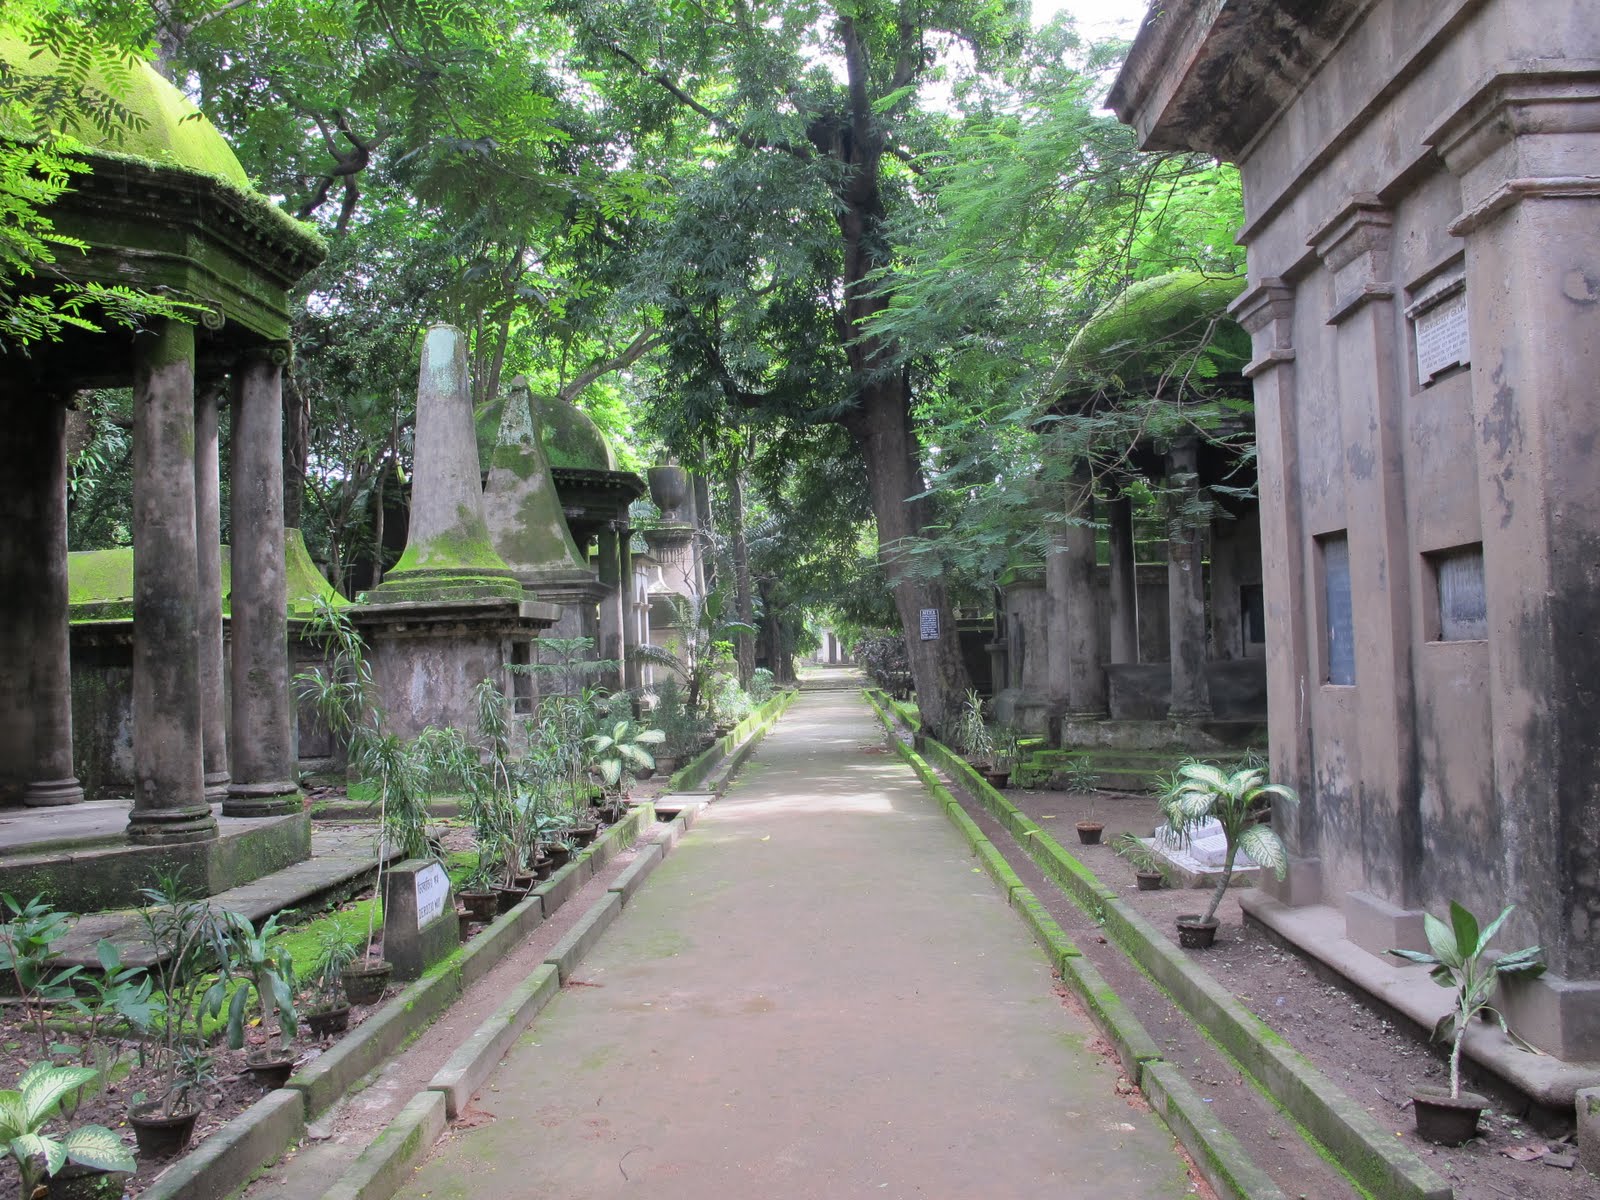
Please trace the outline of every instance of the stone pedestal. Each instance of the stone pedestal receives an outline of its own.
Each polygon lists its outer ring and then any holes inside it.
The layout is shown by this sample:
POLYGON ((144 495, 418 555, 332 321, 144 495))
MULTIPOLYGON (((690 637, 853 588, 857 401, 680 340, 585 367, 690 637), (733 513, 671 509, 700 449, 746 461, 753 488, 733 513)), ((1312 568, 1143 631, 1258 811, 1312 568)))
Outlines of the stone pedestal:
POLYGON ((133 691, 135 794, 127 832, 134 841, 179 843, 215 838, 218 826, 204 795, 198 631, 198 572, 194 456, 194 328, 179 321, 163 321, 136 339, 133 429, 134 644, 133 691))
POLYGON ((393 967, 393 977, 400 981, 416 980, 431 966, 448 955, 460 945, 459 923, 456 917, 449 880, 441 864, 431 859, 407 859, 390 868, 385 878, 383 954, 393 967))

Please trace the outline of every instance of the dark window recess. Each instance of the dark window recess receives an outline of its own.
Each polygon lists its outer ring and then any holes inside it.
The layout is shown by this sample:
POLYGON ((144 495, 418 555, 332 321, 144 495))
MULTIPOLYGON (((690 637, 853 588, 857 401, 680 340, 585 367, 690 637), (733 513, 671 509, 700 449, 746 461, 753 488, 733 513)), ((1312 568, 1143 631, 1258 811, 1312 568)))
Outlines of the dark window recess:
POLYGON ((1339 685, 1353 685, 1355 681, 1355 656, 1351 586, 1347 537, 1341 534, 1322 538, 1322 551, 1327 627, 1327 683, 1339 685))
POLYGON ((1247 645, 1257 645, 1264 644, 1266 640, 1263 585, 1258 584, 1241 585, 1240 593, 1241 615, 1243 628, 1244 640, 1247 645))
POLYGON ((1439 638, 1443 641, 1487 639, 1487 615, 1482 553, 1481 544, 1433 556, 1437 573, 1437 589, 1439 601, 1439 638))
POLYGON ((533 642, 515 642, 512 646, 512 666, 520 669, 511 671, 513 711, 517 714, 533 714, 536 704, 536 682, 528 667, 533 660, 533 642))

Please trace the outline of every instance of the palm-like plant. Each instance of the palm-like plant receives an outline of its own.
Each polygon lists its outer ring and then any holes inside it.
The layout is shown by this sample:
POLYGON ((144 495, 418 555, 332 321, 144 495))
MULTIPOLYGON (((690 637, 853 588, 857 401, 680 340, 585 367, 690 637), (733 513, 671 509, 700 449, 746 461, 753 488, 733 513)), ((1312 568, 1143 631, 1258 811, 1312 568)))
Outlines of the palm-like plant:
POLYGON ((83 1067, 57 1067, 45 1061, 33 1065, 19 1078, 16 1090, 0 1090, 0 1142, 15 1160, 22 1178, 21 1197, 31 1197, 44 1178, 54 1176, 68 1162, 103 1171, 134 1171, 137 1165, 117 1134, 99 1125, 83 1125, 57 1137, 44 1132, 66 1096, 98 1078, 98 1071, 83 1067))
POLYGON ((1161 814, 1169 829, 1184 838, 1210 819, 1217 820, 1225 837, 1226 851, 1223 871, 1202 922, 1210 924, 1231 880, 1238 852, 1242 850, 1258 865, 1272 870, 1280 880, 1286 873, 1288 855, 1283 843, 1269 823, 1272 796, 1294 805, 1299 796, 1287 785, 1268 783, 1265 769, 1253 766, 1228 773, 1211 764, 1189 759, 1180 765, 1159 800, 1161 814))
POLYGON ((1486 928, 1481 929, 1475 916, 1456 901, 1450 902, 1450 925, 1431 914, 1424 914, 1424 929, 1433 953, 1399 949, 1387 950, 1392 955, 1431 967, 1430 976, 1439 986, 1456 989, 1455 1005, 1436 1025, 1432 1036, 1442 1041, 1450 1037, 1450 1086, 1452 1099, 1460 1098, 1460 1055, 1465 1034, 1473 1017, 1481 1013, 1492 1015, 1509 1037, 1510 1032, 1501 1013, 1488 1002, 1500 975, 1536 977, 1545 970, 1537 944, 1487 961, 1485 954, 1489 944, 1515 906, 1509 906, 1486 928))
POLYGON ((727 587, 720 587, 697 599, 669 598, 675 610, 675 619, 679 640, 670 646, 641 645, 630 649, 630 655, 636 660, 670 668, 683 678, 686 690, 685 707, 691 715, 700 715, 710 677, 717 669, 732 662, 733 638, 740 634, 754 634, 758 632, 753 626, 733 618, 727 587))
POLYGON ((647 747, 659 745, 666 740, 662 730, 637 727, 632 721, 624 720, 616 723, 609 730, 590 736, 587 740, 593 766, 598 772, 607 791, 618 791, 633 768, 653 768, 656 762, 647 747))

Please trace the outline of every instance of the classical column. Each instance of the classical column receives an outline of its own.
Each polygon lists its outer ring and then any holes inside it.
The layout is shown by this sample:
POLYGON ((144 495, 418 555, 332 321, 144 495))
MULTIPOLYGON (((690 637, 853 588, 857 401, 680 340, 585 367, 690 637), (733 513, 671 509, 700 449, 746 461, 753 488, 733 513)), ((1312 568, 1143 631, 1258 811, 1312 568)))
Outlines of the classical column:
POLYGON ((632 652, 638 643, 639 631, 635 602, 636 587, 631 546, 632 534, 624 515, 618 534, 619 566, 619 588, 621 604, 622 650, 622 678, 624 687, 631 690, 640 687, 640 663, 632 658, 632 652))
MULTIPOLYGON (((598 577, 604 590, 599 613, 600 630, 599 657, 609 660, 621 660, 624 654, 625 596, 621 574, 622 566, 618 532, 615 522, 606 522, 598 531, 598 577)), ((604 673, 603 682, 608 688, 615 689, 622 685, 622 671, 620 667, 604 673)))
POLYGON ((134 543, 132 715, 135 789, 127 836, 136 841, 162 844, 215 839, 218 826, 204 795, 200 696, 194 444, 194 327, 176 320, 163 320, 135 338, 133 418, 133 537, 134 543))
POLYGON ((282 349, 262 349, 242 356, 233 373, 232 471, 231 480, 232 780, 223 809, 227 816, 258 817, 298 811, 302 803, 297 784, 291 725, 284 535, 281 375, 288 353, 282 349))
POLYGON ((6 608, 16 616, 8 618, 15 640, 8 669, 19 686, 15 699, 29 773, 22 799, 30 806, 59 806, 85 799, 74 769, 68 610, 65 406, 57 396, 38 395, 11 406, 4 471, 15 496, 0 536, 8 552, 6 608))
POLYGON ((1069 510, 1078 522, 1063 530, 1065 590, 1068 619, 1068 714, 1088 718, 1107 714, 1107 691, 1098 597, 1095 585, 1096 540, 1092 478, 1086 464, 1077 465, 1068 494, 1069 510))
POLYGON ((224 692, 219 451, 219 415, 220 385, 208 380, 197 390, 195 406, 195 487, 196 507, 199 666, 205 795, 209 803, 225 800, 230 782, 224 692))
POLYGON ((1356 195, 1310 239, 1332 282, 1332 309, 1327 320, 1333 328, 1341 433, 1344 444, 1344 499, 1354 640, 1355 738, 1360 783, 1352 798, 1360 811, 1362 855, 1368 889, 1390 903, 1409 909, 1423 903, 1423 840, 1416 756, 1412 639, 1413 552, 1408 527, 1404 464, 1408 430, 1403 391, 1398 299, 1390 262, 1393 215, 1375 195, 1356 195))
POLYGON ((1109 663, 1135 663, 1139 661, 1136 563, 1131 499, 1119 493, 1106 502, 1109 560, 1109 663))
POLYGON ((1265 619, 1269 746, 1272 779, 1295 788, 1302 800, 1295 806, 1280 805, 1275 826, 1292 852, 1290 875, 1282 886, 1268 873, 1260 882, 1288 903, 1300 904, 1320 901, 1317 795, 1312 785, 1309 698, 1317 683, 1313 678, 1315 634, 1309 623, 1307 544, 1302 515, 1299 470, 1295 353, 1293 346, 1294 289, 1279 278, 1269 276, 1234 302, 1232 313, 1253 339, 1253 358, 1243 371, 1253 382, 1258 466, 1265 619))
MULTIPOLYGON (((1061 746, 1063 734, 1062 724, 1070 702, 1071 663, 1069 654, 1072 614, 1069 607, 1071 546, 1068 529, 1059 525, 1052 530, 1044 564, 1045 591, 1046 681, 1045 692, 1048 705, 1045 728, 1046 745, 1053 748, 1061 746)), ((1036 646, 1027 652, 1038 654, 1036 646)))
POLYGON ((1182 510, 1193 510, 1198 501, 1199 485, 1196 442, 1192 439, 1176 443, 1167 454, 1167 484, 1175 493, 1169 502, 1168 591, 1171 686, 1169 717, 1182 719, 1210 716, 1209 690, 1206 675, 1207 652, 1204 574, 1204 529, 1183 517, 1182 510))

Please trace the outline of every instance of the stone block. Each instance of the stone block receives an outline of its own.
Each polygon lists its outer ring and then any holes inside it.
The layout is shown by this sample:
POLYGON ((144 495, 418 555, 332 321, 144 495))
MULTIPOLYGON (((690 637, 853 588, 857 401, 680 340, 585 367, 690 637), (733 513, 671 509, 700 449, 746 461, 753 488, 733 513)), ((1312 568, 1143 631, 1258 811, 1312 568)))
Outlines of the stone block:
POLYGON ((1589 1063, 1600 1061, 1600 980, 1568 980, 1548 973, 1530 981, 1503 976, 1500 985, 1499 1007, 1509 1026, 1517 1035, 1546 1053, 1570 1063, 1589 1063))
POLYGON ((1282 881, 1270 872, 1263 872, 1256 886, 1276 900, 1291 907, 1301 907, 1322 903, 1322 875, 1320 858, 1292 858, 1282 881))
POLYGON ((1397 948, 1426 951, 1428 947, 1421 911, 1400 908, 1370 893, 1358 891, 1347 893, 1343 905, 1347 938, 1371 954, 1382 956, 1389 948, 1397 948))
POLYGON ((417 979, 434 964, 441 961, 460 945, 459 925, 454 912, 450 882, 441 864, 431 859, 407 859, 391 868, 385 880, 383 956, 393 964, 395 979, 403 981, 417 979))

